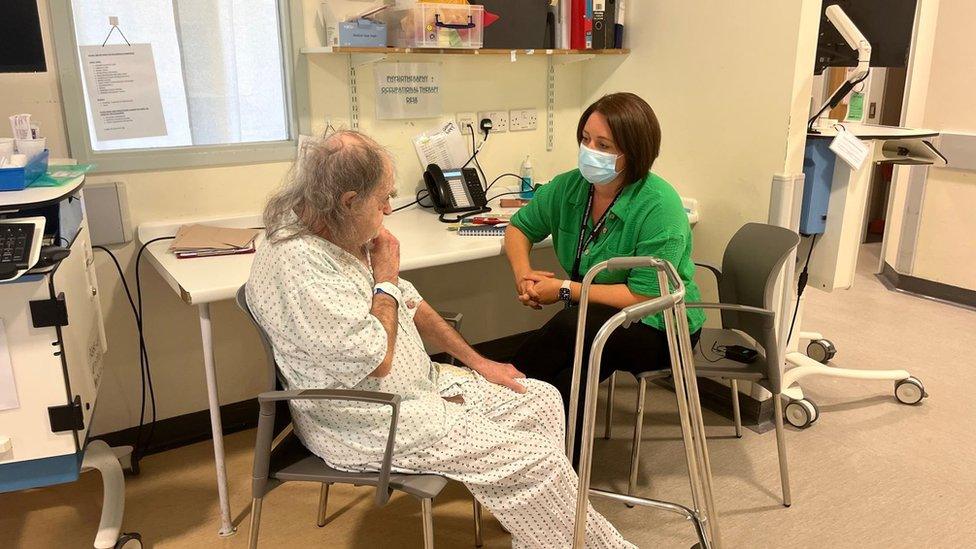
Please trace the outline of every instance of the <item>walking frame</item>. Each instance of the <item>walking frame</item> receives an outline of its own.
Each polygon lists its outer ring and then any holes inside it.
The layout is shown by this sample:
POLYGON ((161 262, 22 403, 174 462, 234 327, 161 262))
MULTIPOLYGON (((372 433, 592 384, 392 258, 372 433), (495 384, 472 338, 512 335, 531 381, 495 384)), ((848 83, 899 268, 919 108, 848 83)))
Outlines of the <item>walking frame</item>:
POLYGON ((583 549, 585 543, 588 495, 610 498, 634 506, 644 506, 673 512, 688 518, 694 526, 700 549, 717 549, 720 545, 719 532, 712 491, 712 478, 685 304, 685 287, 673 265, 666 261, 651 257, 626 257, 612 259, 599 263, 588 271, 582 282, 574 357, 574 368, 571 386, 567 434, 567 455, 572 459, 574 445, 578 405, 586 318, 590 288, 595 277, 604 270, 627 270, 635 268, 652 268, 656 270, 661 291, 659 297, 626 307, 612 317, 602 326, 593 340, 587 373, 586 393, 583 402, 583 416, 579 470, 579 484, 573 549, 583 549), (692 500, 692 508, 675 503, 623 494, 590 487, 593 445, 600 369, 604 347, 611 334, 621 326, 625 328, 647 316, 661 312, 664 316, 679 417, 688 468, 692 500))

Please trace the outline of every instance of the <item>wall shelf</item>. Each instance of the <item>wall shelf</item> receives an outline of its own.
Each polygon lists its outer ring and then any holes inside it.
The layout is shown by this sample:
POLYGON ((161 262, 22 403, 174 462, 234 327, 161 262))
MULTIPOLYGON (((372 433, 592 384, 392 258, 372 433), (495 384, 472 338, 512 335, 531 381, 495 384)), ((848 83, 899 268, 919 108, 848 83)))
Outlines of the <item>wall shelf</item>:
POLYGON ((418 48, 377 47, 307 47, 301 49, 301 53, 306 55, 329 54, 362 54, 383 55, 406 54, 439 55, 462 55, 517 56, 521 55, 554 56, 585 56, 589 58, 601 55, 626 55, 630 53, 629 49, 582 50, 560 49, 460 49, 418 48))
POLYGON ((570 49, 463 49, 377 47, 305 47, 300 50, 301 54, 308 56, 319 55, 347 55, 349 64, 348 71, 348 81, 350 112, 350 122, 352 129, 359 129, 358 77, 356 68, 387 60, 390 56, 407 55, 437 55, 509 57, 511 62, 516 62, 519 56, 540 57, 547 59, 546 116, 546 150, 551 151, 554 147, 555 119, 555 83, 556 77, 555 66, 586 61, 599 57, 604 58, 629 55, 630 49, 575 50, 570 49))

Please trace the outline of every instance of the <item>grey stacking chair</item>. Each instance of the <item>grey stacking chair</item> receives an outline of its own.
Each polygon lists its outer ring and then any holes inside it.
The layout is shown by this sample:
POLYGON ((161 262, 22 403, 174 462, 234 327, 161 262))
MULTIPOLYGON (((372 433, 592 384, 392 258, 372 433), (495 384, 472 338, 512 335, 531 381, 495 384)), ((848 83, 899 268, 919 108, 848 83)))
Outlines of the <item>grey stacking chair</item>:
MULTIPOLYGON (((781 367, 783 362, 777 337, 774 289, 777 277, 786 260, 799 243, 799 236, 789 229, 760 223, 749 223, 740 228, 731 239, 724 253, 721 268, 702 263, 696 264, 713 272, 717 280, 720 303, 688 303, 687 308, 721 309, 722 328, 702 328, 695 356, 697 375, 706 378, 730 380, 735 435, 741 438, 741 422, 737 380, 748 380, 763 386, 773 394, 775 428, 784 506, 790 506, 791 500, 783 426, 781 367), (745 364, 727 359, 710 350, 716 346, 739 345, 758 350, 755 362, 745 364)), ((646 389, 649 380, 667 377, 671 373, 665 369, 640 373, 637 377, 639 383, 634 428, 628 493, 633 495, 636 488, 646 389)), ((612 402, 615 374, 609 379, 606 421, 604 438, 611 436, 612 402)))
MULTIPOLYGON (((325 525, 330 485, 335 484, 350 484, 356 486, 376 486, 375 503, 379 506, 385 506, 394 490, 410 494, 421 501, 424 549, 433 549, 432 503, 449 481, 444 476, 430 474, 418 475, 391 473, 391 463, 400 404, 400 395, 352 390, 275 390, 285 386, 279 374, 269 338, 249 309, 244 285, 237 292, 237 303, 256 327, 266 352, 268 368, 267 391, 259 395, 260 412, 255 445, 252 481, 252 505, 249 538, 249 548, 254 549, 257 545, 263 499, 273 489, 285 482, 294 481, 321 483, 317 523, 320 528, 325 525), (291 427, 288 400, 323 400, 369 402, 388 406, 392 409, 389 435, 380 472, 353 473, 336 470, 304 447, 291 427)), ((473 499, 476 548, 482 546, 481 518, 481 505, 473 499)))

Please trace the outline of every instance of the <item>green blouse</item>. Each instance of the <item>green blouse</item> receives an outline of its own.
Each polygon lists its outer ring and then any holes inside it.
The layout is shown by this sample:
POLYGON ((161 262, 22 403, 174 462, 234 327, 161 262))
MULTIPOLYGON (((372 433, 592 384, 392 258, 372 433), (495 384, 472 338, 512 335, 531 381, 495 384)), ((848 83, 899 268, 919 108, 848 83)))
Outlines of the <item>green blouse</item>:
MULTIPOLYGON (((595 264, 614 257, 629 256, 652 256, 667 260, 675 266, 686 287, 686 302, 700 302, 700 292, 694 281, 694 264, 691 258, 692 248, 691 230, 681 198, 670 184, 655 174, 649 173, 645 178, 625 187, 608 214, 603 234, 587 247, 581 259, 580 274, 584 274, 595 264)), ((536 191, 534 199, 515 214, 510 222, 535 244, 551 235, 558 260, 565 271, 570 274, 576 256, 581 219, 587 207, 590 183, 583 178, 578 168, 558 176, 536 191)), ((601 272, 594 283, 609 284, 625 283, 633 293, 648 296, 660 296, 656 270, 648 268, 640 268, 627 271, 601 272)), ((688 309, 687 313, 691 334, 701 328, 706 318, 702 309, 688 309)), ((662 314, 645 317, 643 323, 663 331, 665 327, 662 314)), ((593 228, 592 219, 587 219, 588 230, 593 228)))

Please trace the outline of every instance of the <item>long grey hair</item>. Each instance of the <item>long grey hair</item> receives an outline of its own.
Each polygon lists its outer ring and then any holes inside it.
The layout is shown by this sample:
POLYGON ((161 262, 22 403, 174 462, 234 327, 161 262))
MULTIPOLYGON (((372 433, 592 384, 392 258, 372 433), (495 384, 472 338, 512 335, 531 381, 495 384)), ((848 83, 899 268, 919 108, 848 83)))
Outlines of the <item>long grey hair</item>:
POLYGON ((392 169, 392 158, 384 148, 368 136, 354 131, 341 131, 306 142, 301 149, 283 187, 269 198, 264 211, 264 220, 270 242, 278 242, 301 236, 319 234, 324 230, 338 239, 343 239, 350 228, 349 220, 354 208, 346 208, 341 202, 342 195, 349 191, 356 191, 355 204, 369 196, 388 174, 387 170, 392 169))

